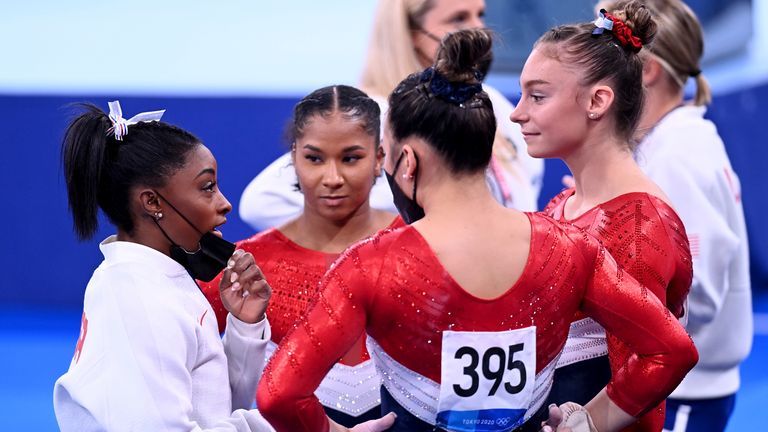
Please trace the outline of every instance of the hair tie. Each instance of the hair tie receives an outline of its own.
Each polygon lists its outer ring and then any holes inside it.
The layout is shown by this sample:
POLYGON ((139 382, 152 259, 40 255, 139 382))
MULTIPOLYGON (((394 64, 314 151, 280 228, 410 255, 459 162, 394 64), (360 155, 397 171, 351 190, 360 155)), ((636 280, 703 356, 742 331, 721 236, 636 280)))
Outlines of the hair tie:
POLYGON ((114 133, 115 139, 119 141, 123 141, 123 136, 127 135, 129 126, 142 122, 146 122, 159 121, 166 110, 163 110, 139 113, 126 121, 122 116, 122 111, 119 101, 108 102, 109 110, 109 118, 112 123, 112 127, 108 129, 107 134, 114 133))
MULTIPOLYGON (((482 84, 455 83, 448 80, 433 67, 429 67, 422 72, 420 80, 428 89, 430 94, 435 96, 445 101, 463 108, 465 102, 473 97, 478 93, 482 91, 482 84)), ((477 72, 474 76, 477 77, 477 72)))
POLYGON ((697 69, 689 73, 689 76, 695 78, 699 76, 702 72, 700 69, 697 69))
POLYGON ((603 34, 605 30, 610 31, 616 37, 623 47, 628 48, 635 52, 639 52, 642 47, 642 42, 638 37, 634 36, 631 28, 627 26, 624 22, 611 14, 607 13, 606 9, 601 9, 599 16, 594 22, 595 28, 592 33, 594 35, 599 35, 603 34))

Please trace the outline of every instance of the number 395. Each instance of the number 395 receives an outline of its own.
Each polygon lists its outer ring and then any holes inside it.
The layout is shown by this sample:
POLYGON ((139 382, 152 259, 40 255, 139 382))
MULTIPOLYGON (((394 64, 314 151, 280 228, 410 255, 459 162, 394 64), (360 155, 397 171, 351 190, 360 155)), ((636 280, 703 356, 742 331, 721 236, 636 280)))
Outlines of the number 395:
POLYGON ((479 353, 473 347, 463 346, 456 351, 455 358, 460 359, 469 355, 470 363, 463 370, 464 375, 470 376, 471 382, 468 388, 464 388, 454 383, 453 388, 456 394, 461 397, 469 397, 475 395, 479 389, 480 379, 477 369, 481 365, 482 375, 488 380, 494 381, 487 396, 494 396, 503 382, 505 391, 511 394, 519 393, 525 387, 527 376, 524 363, 519 360, 514 360, 514 353, 524 350, 524 343, 509 345, 507 353, 500 347, 491 347, 484 352, 481 359, 479 353), (520 381, 514 385, 509 382, 504 382, 505 370, 519 370, 520 381), (492 367, 492 360, 495 356, 499 359, 493 363, 497 367, 492 367))

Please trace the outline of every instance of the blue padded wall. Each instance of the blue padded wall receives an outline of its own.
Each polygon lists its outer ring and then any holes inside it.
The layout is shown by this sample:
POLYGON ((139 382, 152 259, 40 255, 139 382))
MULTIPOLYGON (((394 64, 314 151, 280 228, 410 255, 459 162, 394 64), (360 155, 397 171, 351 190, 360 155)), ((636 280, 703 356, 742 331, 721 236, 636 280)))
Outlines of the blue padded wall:
MULTIPOLYGON (((60 141, 71 111, 65 107, 72 102, 89 101, 105 108, 108 99, 101 97, 0 96, 0 169, 5 179, 0 220, 4 229, 0 258, 4 271, 0 297, 0 303, 47 305, 77 307, 81 305, 84 288, 93 270, 101 260, 97 243, 113 231, 108 224, 103 224, 93 241, 78 243, 73 235, 60 165, 60 141)), ((242 190, 256 173, 284 151, 282 132, 296 98, 240 98, 116 97, 120 99, 126 116, 145 110, 168 109, 163 119, 195 133, 213 152, 219 163, 221 188, 236 208, 242 190)), ((762 170, 768 166, 768 131, 764 126, 768 113, 768 84, 716 98, 708 116, 716 122, 728 148, 735 170, 741 178, 751 247, 753 279, 755 287, 768 287, 768 228, 762 224, 761 217, 768 209, 759 191, 766 183, 762 170)), ((540 206, 561 189, 560 177, 568 171, 560 161, 548 159, 540 206)), ((223 229, 227 239, 239 239, 251 235, 253 231, 240 220, 235 209, 223 229)))

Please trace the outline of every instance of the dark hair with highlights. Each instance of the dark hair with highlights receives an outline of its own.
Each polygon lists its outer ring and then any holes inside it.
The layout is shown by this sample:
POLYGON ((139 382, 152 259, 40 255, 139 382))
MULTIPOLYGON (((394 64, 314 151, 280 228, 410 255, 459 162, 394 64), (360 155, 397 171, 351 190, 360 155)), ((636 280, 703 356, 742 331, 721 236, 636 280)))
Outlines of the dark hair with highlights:
MULTIPOLYGON (((548 31, 536 42, 535 47, 541 48, 550 43, 556 49, 543 51, 564 63, 575 65, 583 71, 582 84, 588 86, 603 81, 608 82, 615 94, 612 110, 615 114, 617 132, 629 142, 638 124, 643 109, 644 97, 642 81, 642 61, 637 52, 630 46, 623 46, 613 33, 607 30, 600 34, 592 34, 596 26, 592 23, 557 26, 548 31)), ((644 46, 651 43, 655 35, 657 27, 649 10, 642 3, 633 0, 622 3, 622 8, 608 11, 614 16, 623 21, 644 46)))
POLYGON ((129 233, 134 230, 134 221, 131 214, 129 199, 131 190, 137 186, 162 187, 170 176, 184 166, 189 152, 202 143, 195 136, 177 127, 161 122, 144 122, 129 126, 129 133, 120 141, 116 140, 113 134, 108 132, 113 124, 106 113, 93 104, 78 104, 83 112, 71 121, 66 130, 62 145, 61 154, 68 196, 69 209, 73 217, 74 229, 79 239, 88 240, 94 235, 98 227, 98 208, 104 212, 112 224, 129 233))
MULTIPOLYGON (((410 75, 401 82, 389 97, 389 122, 394 140, 398 142, 413 136, 423 139, 441 155, 454 173, 473 173, 484 170, 490 162, 496 128, 496 121, 491 102, 487 94, 481 90, 463 103, 454 103, 432 93, 429 82, 423 81, 424 71, 410 75)), ((490 61, 493 33, 486 29, 467 29, 448 34, 443 38, 434 66, 434 71, 456 88, 479 85, 482 77, 481 69, 490 61)))

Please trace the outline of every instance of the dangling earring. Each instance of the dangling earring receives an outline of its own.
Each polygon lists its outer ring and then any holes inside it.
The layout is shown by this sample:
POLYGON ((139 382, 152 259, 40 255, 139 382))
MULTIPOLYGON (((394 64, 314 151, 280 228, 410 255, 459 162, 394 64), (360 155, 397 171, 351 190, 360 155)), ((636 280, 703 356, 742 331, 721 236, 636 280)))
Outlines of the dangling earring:
POLYGON ((159 221, 159 220, 163 218, 163 213, 161 212, 155 212, 154 214, 155 220, 159 221))

